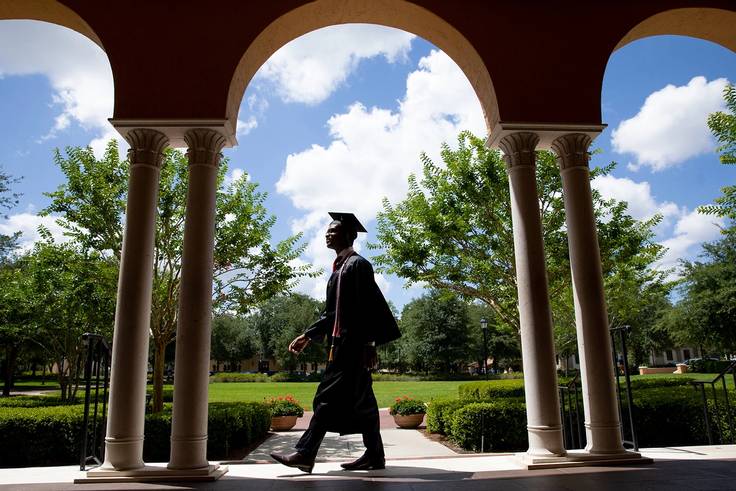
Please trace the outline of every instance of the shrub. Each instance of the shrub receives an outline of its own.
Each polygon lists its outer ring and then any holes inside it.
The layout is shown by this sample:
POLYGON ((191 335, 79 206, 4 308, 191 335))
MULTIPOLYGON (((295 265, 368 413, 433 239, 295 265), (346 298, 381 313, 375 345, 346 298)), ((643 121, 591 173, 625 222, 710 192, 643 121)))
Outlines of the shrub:
MULTIPOLYGON (((646 390, 654 388, 663 387, 689 386, 690 382, 694 380, 694 378, 685 376, 673 376, 669 377, 658 377, 646 378, 642 377, 631 379, 631 386, 632 390, 646 390)), ((620 382, 622 391, 625 390, 625 382, 622 376, 620 382)))
MULTIPOLYGON (((0 398, 0 408, 8 407, 7 408, 13 407, 24 408, 47 407, 66 405, 61 400, 59 396, 47 396, 37 395, 35 396, 22 396, 4 397, 0 398)), ((81 398, 77 397, 77 404, 84 401, 84 395, 82 394, 81 398)))
MULTIPOLYGON (((0 467, 11 467, 61 465, 79 463, 80 441, 83 419, 83 405, 66 405, 53 407, 0 407, 0 467)), ((243 403, 213 403, 209 405, 208 432, 208 458, 215 460, 226 458, 231 449, 244 447, 265 435, 270 427, 270 410, 266 404, 257 402, 243 403)), ((171 404, 166 404, 164 412, 145 415, 144 460, 151 462, 168 461, 170 449, 171 419, 171 404)), ((103 430, 102 424, 98 429, 103 430)))
POLYGON ((727 360, 698 359, 697 359, 692 359, 688 365, 689 371, 697 373, 719 373, 726 369, 732 362, 727 360))
POLYGON ((432 433, 447 434, 451 431, 450 422, 455 411, 469 403, 467 400, 452 398, 438 398, 430 401, 427 410, 426 422, 427 430, 432 433))
POLYGON ((235 373, 221 372, 211 375, 209 378, 210 383, 246 382, 269 382, 269 378, 267 374, 263 373, 235 373))
POLYGON ((523 450, 528 447, 525 404, 521 401, 501 400, 490 402, 473 402, 455 411, 451 423, 451 439, 465 449, 488 451, 511 450, 523 450), (484 449, 481 449, 481 435, 484 436, 484 449))
POLYGON ((11 467, 60 465, 78 462, 80 453, 80 441, 83 419, 83 405, 67 405, 51 407, 7 407, 0 409, 0 434, 2 438, 0 445, 0 467, 11 467))
POLYGON ((488 401, 497 398, 516 398, 524 396, 524 389, 523 380, 519 379, 511 379, 513 380, 481 381, 462 384, 458 387, 458 391, 460 399, 467 399, 477 401, 488 401))
POLYGON ((414 399, 406 396, 396 398, 394 403, 390 407, 388 412, 392 415, 398 415, 402 416, 416 414, 421 414, 426 413, 427 405, 422 401, 418 399, 414 399))
POLYGON ((267 404, 271 412, 271 416, 277 417, 278 416, 294 416, 303 417, 304 411, 300 403, 291 395, 281 396, 268 399, 267 404))
MULTIPOLYGON (((659 447, 677 445, 694 445, 706 443, 706 435, 704 431, 704 426, 702 404, 696 392, 690 387, 661 387, 633 392, 634 408, 633 414, 639 445, 645 447, 659 447)), ((625 401, 623 418, 627 417, 625 401)))

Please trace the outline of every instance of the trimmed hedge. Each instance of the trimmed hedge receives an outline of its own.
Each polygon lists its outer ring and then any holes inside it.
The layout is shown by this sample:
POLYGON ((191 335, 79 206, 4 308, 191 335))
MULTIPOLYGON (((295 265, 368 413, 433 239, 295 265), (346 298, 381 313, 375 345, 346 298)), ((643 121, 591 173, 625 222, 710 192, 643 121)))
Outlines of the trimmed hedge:
MULTIPOLYGON (((67 405, 50 407, 0 407, 0 467, 13 467, 78 464, 80 450, 79 442, 83 419, 83 405, 67 405)), ((243 448, 267 434, 270 424, 270 411, 266 404, 259 402, 243 403, 213 403, 209 404, 208 433, 208 458, 214 460, 226 459, 232 449, 243 448)), ((171 406, 167 404, 163 413, 145 415, 144 459, 151 462, 169 461, 171 421, 171 406)))
POLYGON ((491 402, 473 402, 461 408, 454 412, 451 423, 451 439, 464 449, 481 450, 481 435, 484 435, 484 451, 504 451, 525 450, 528 446, 526 423, 526 408, 524 402, 509 400, 500 400, 491 402))
MULTIPOLYGON (((631 386, 632 390, 647 390, 655 388, 683 386, 690 386, 690 382, 696 379, 685 376, 670 376, 672 377, 636 378, 631 380, 631 386)), ((625 381, 621 377, 621 388, 623 392, 625 389, 625 381)))
POLYGON ((724 371, 733 361, 725 360, 697 359, 698 360, 691 360, 688 366, 689 371, 697 373, 712 373, 717 374, 724 371))
POLYGON ((46 466, 78 463, 80 451, 79 440, 81 433, 83 418, 83 404, 49 407, 5 407, 0 410, 0 467, 46 466))
MULTIPOLYGON (((269 430, 271 418, 270 410, 267 404, 260 402, 239 402, 235 403, 209 403, 207 457, 211 460, 221 460, 227 458, 232 449, 242 448, 264 436, 269 430)), ((171 410, 167 407, 165 412, 146 415, 145 427, 144 460, 151 462, 168 462, 170 451, 171 417, 171 410)))
POLYGON ((454 412, 469 404, 468 400, 453 398, 439 398, 431 400, 428 406, 426 416, 426 426, 428 431, 432 433, 437 433, 445 435, 451 432, 451 423, 454 412))
MULTIPOLYGON (((35 395, 33 396, 20 396, 4 397, 0 398, 0 408, 12 408, 10 407, 23 408, 49 407, 56 406, 68 406, 70 405, 62 402, 59 396, 51 396, 35 395)), ((83 395, 81 399, 77 397, 77 401, 82 402, 84 401, 83 395)))
MULTIPOLYGON (((443 434, 465 449, 480 450, 481 434, 485 436, 485 451, 519 450, 527 447, 525 403, 521 397, 500 398, 496 395, 494 400, 480 401, 469 399, 439 399, 431 401, 427 414, 427 428, 430 432, 443 434), (481 433, 481 414, 484 419, 481 433)), ((634 420, 636 425, 638 442, 641 447, 658 447, 707 444, 701 396, 689 384, 690 378, 673 377, 660 379, 640 380, 638 390, 634 390, 634 420)), ((731 436, 722 396, 718 396, 720 412, 717 416, 712 399, 708 399, 711 427, 720 419, 721 436, 714 430, 714 443, 731 440, 731 436)), ((736 402, 736 391, 729 390, 729 399, 736 402)), ((483 389, 470 388, 466 393, 483 393, 483 389)), ((736 404, 732 404, 732 412, 736 418, 736 404)), ((500 390, 514 393, 510 387, 500 390)), ((624 398, 624 418, 626 418, 626 402, 624 398)), ((490 394, 499 392, 485 391, 490 394)))
POLYGON ((309 382, 320 381, 323 374, 319 373, 302 374, 283 372, 278 372, 271 375, 270 376, 264 373, 242 373, 221 372, 211 375, 209 378, 210 383, 253 383, 276 382, 309 382))
POLYGON ((511 380, 483 381, 468 383, 459 385, 458 390, 459 398, 476 401, 487 401, 498 398, 513 398, 524 397, 524 388, 523 379, 513 379, 511 380))

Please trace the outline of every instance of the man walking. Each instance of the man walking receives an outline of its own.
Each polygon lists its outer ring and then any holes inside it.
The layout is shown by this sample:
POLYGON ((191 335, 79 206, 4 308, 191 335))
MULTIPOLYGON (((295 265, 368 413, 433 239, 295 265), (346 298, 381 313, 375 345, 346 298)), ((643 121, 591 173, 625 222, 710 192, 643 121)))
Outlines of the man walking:
POLYGON ((356 253, 352 246, 358 232, 367 232, 352 213, 330 212, 332 220, 325 235, 327 247, 336 251, 332 274, 328 282, 326 307, 320 318, 290 343, 289 352, 300 354, 310 342, 328 337, 330 348, 327 366, 313 402, 314 413, 309 426, 295 447, 296 452, 289 454, 271 453, 272 457, 280 463, 311 473, 320 444, 327 431, 343 434, 362 433, 366 453, 354 462, 341 465, 346 470, 384 469, 385 465, 384 451, 379 429, 378 407, 373 391, 370 370, 377 365, 376 345, 384 344, 400 337, 399 329, 389 307, 376 283, 371 263, 356 253))

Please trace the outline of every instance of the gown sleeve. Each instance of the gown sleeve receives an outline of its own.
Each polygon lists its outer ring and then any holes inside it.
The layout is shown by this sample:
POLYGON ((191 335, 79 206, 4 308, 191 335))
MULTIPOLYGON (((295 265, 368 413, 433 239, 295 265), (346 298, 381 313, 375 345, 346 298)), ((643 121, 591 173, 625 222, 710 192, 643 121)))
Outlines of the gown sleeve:
POLYGON ((321 341, 327 333, 331 334, 331 330, 334 324, 334 312, 323 311, 320 318, 307 328, 304 333, 311 341, 321 341))

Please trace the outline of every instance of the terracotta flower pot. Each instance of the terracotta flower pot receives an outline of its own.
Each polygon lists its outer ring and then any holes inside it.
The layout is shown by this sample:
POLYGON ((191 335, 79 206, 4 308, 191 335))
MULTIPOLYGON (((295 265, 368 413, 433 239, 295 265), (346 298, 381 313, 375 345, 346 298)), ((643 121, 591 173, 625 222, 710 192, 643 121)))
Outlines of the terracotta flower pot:
POLYGON ((287 431, 294 427, 297 421, 298 416, 294 415, 287 416, 275 416, 271 418, 271 429, 274 431, 287 431))
POLYGON ((419 414, 399 415, 397 414, 393 415, 394 420, 399 427, 407 429, 414 429, 418 427, 423 421, 425 413, 417 413, 419 414))

